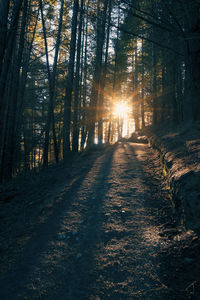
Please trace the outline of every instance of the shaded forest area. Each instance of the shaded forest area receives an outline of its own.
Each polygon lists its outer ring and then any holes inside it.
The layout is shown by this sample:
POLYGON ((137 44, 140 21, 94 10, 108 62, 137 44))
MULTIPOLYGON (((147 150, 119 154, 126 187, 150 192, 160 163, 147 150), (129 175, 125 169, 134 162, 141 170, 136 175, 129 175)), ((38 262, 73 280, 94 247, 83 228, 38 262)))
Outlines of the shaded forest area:
POLYGON ((91 1, 77 0, 71 1, 57 0, 5 0, 0 2, 0 167, 0 181, 6 181, 19 174, 37 168, 46 167, 50 164, 62 160, 67 161, 72 154, 97 144, 113 143, 123 137, 130 137, 133 132, 151 125, 160 127, 163 123, 175 126, 200 120, 200 30, 199 13, 200 5, 198 0, 178 0, 174 1, 158 0, 121 0, 91 1))

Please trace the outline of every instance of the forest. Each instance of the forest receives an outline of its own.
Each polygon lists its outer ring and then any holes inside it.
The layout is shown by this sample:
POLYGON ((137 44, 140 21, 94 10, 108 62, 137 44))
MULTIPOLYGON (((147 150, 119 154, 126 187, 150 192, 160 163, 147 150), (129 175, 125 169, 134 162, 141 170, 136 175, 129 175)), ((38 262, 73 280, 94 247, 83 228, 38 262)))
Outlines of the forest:
POLYGON ((35 168, 40 168, 61 160, 67 160, 71 154, 81 151, 95 144, 114 143, 122 137, 130 137, 133 132, 150 125, 159 126, 164 123, 177 125, 200 120, 200 45, 199 0, 182 0, 172 1, 160 0, 88 1, 43 0, 38 1, 20 0, 7 0, 0 3, 0 157, 0 177, 2 181, 35 168))
POLYGON ((0 300, 30 299, 65 300, 147 300, 200 300, 200 294, 200 128, 200 0, 0 0, 0 300))

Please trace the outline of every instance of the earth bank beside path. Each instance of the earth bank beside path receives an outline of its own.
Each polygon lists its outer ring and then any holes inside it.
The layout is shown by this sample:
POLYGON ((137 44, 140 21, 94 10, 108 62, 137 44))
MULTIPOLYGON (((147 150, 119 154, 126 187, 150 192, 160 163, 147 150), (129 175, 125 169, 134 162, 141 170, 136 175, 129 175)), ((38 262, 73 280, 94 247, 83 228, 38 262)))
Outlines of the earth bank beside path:
POLYGON ((169 187, 171 191, 175 208, 181 222, 189 229, 196 231, 197 234, 200 235, 200 137, 200 123, 191 124, 186 124, 176 128, 168 126, 162 126, 153 130, 150 128, 144 129, 152 146, 159 151, 161 159, 162 168, 168 182, 169 187))

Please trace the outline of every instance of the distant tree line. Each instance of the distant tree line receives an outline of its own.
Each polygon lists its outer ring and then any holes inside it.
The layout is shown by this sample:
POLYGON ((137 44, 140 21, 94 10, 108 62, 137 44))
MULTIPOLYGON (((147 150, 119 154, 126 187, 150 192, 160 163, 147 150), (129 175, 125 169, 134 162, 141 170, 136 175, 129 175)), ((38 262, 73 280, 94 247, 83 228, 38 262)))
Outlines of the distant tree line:
POLYGON ((120 125, 113 113, 113 104, 121 98, 130 105, 135 130, 141 129, 148 125, 156 126, 166 121, 176 125, 183 122, 199 121, 200 117, 200 11, 200 4, 198 0, 80 0, 5 0, 0 2, 0 181, 8 180, 20 173, 25 173, 34 168, 47 167, 51 162, 67 161, 72 153, 76 153, 94 144, 111 143, 120 137, 120 125))

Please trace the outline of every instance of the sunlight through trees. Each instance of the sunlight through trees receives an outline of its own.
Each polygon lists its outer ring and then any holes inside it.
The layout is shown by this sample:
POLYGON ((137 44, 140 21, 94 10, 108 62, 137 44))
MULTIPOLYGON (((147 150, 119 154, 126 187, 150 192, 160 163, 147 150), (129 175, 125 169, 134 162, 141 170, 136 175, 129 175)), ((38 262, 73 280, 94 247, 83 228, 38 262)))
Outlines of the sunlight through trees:
POLYGON ((199 2, 194 0, 173 1, 105 0, 86 1, 80 0, 38 0, 0 1, 0 177, 1 181, 34 168, 47 167, 50 163, 69 158, 71 154, 91 147, 95 143, 100 144, 113 143, 123 137, 128 137, 135 131, 141 130, 146 126, 156 126, 165 122, 176 125, 185 122, 199 121, 200 115, 199 92, 200 86, 200 75, 199 2))

